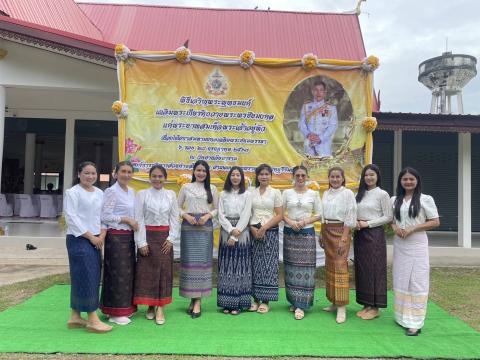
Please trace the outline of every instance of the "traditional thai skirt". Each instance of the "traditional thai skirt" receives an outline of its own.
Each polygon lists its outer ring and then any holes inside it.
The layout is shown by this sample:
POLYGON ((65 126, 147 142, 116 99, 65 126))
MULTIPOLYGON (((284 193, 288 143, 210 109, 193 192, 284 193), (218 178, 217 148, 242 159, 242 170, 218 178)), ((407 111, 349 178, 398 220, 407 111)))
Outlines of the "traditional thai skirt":
POLYGON ((76 237, 73 235, 66 235, 66 243, 70 268, 71 287, 70 302, 71 308, 79 312, 92 312, 97 310, 99 306, 99 290, 101 274, 101 253, 90 241, 82 236, 76 237))
MULTIPOLYGON (((242 232, 234 246, 227 246, 229 235, 222 227, 219 247, 218 264, 217 306, 230 310, 241 310, 248 309, 251 305, 252 285, 251 248, 250 234, 248 228, 242 232)), ((231 224, 235 227, 239 219, 228 218, 231 224)))
POLYGON ((173 272, 173 247, 168 254, 163 254, 162 249, 163 245, 167 240, 169 233, 169 226, 146 226, 146 238, 149 248, 149 256, 143 256, 138 253, 136 268, 134 298, 134 304, 140 304, 152 306, 162 306, 172 303, 173 272))
MULTIPOLYGON (((252 234, 252 272, 253 282, 252 295, 256 300, 263 301, 278 301, 279 275, 278 271, 279 265, 279 240, 278 227, 273 227, 266 231, 265 236, 261 239, 255 239, 252 234)), ((255 227, 260 228, 260 224, 255 227)))
POLYGON ((103 313, 113 316, 128 316, 132 314, 136 311, 136 307, 133 303, 133 298, 135 271, 135 245, 133 231, 126 230, 108 229, 105 240, 104 253, 104 258, 103 281, 101 296, 100 307, 103 313))
POLYGON ((387 308, 387 258, 385 232, 382 226, 371 228, 366 228, 355 231, 354 238, 354 256, 356 292, 356 302, 362 305, 380 308, 387 308))
MULTIPOLYGON (((184 219, 181 226, 181 250, 180 277, 180 296, 192 299, 207 297, 211 296, 212 284, 212 265, 213 243, 213 224, 210 218, 205 225, 191 225, 184 219)), ((204 214, 190 214, 198 219, 204 214)))
POLYGON ((393 275, 394 307, 395 319, 397 323, 406 328, 419 329, 423 327, 426 314, 429 289, 429 263, 428 240, 426 232, 419 232, 412 234, 405 239, 395 236, 394 240, 393 263, 393 275))
POLYGON ((350 236, 345 244, 343 244, 343 251, 340 255, 340 244, 344 228, 343 223, 331 223, 327 224, 322 224, 321 229, 322 243, 324 243, 326 276, 326 295, 328 300, 333 304, 339 306, 343 306, 349 304, 349 284, 348 261, 348 256, 350 245, 350 236))
POLYGON ((285 273, 285 283, 287 300, 291 303, 294 308, 299 308, 305 310, 310 308, 313 304, 314 299, 315 279, 316 253, 315 232, 313 227, 304 229, 297 232, 285 225, 284 229, 283 254, 283 258, 285 273))

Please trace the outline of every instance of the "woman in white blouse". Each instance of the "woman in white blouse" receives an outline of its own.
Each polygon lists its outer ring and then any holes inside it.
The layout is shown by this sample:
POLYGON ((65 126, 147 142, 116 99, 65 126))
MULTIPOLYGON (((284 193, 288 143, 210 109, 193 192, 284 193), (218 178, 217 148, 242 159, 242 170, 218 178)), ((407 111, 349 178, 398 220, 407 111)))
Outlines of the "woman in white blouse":
POLYGON ((392 227, 395 232, 393 263, 393 280, 395 321, 400 325, 405 328, 407 336, 416 336, 421 332, 426 314, 429 286, 429 267, 428 238, 426 232, 440 225, 438 212, 433 197, 421 193, 422 188, 420 175, 415 169, 408 167, 401 171, 398 177, 396 197, 392 197, 394 216, 392 227))
POLYGON ((65 194, 63 210, 67 227, 66 245, 69 259, 71 283, 70 304, 71 310, 71 316, 67 324, 68 328, 85 328, 91 332, 104 333, 110 331, 112 327, 100 321, 96 312, 99 305, 99 290, 101 271, 101 251, 107 230, 101 228, 101 212, 103 197, 103 192, 94 185, 97 179, 97 172, 95 164, 89 161, 80 163, 77 170, 78 184, 67 190, 65 194), (81 316, 81 312, 87 312, 89 320, 84 320, 81 316))
POLYGON ((161 325, 165 324, 164 306, 172 303, 173 267, 173 245, 179 236, 179 211, 175 191, 164 189, 164 184, 167 179, 167 171, 162 165, 154 165, 149 172, 149 177, 151 185, 149 189, 139 191, 136 197, 135 206, 135 219, 138 223, 138 229, 135 233, 135 240, 139 254, 137 262, 135 278, 134 304, 141 304, 149 306, 146 313, 146 318, 150 320, 155 319, 156 324, 161 325))
POLYGON ((180 296, 191 299, 187 312, 194 319, 201 315, 201 298, 211 296, 212 284, 213 227, 212 219, 217 215, 218 199, 218 193, 216 187, 210 184, 210 172, 208 163, 200 159, 193 165, 192 183, 183 185, 179 193, 178 202, 183 220, 181 227, 180 296))
POLYGON ((263 314, 269 312, 269 301, 278 301, 278 295, 279 238, 278 228, 278 224, 283 218, 282 199, 280 191, 271 187, 270 183, 272 179, 272 168, 267 164, 261 164, 255 170, 256 180, 255 178, 256 188, 252 190, 252 214, 250 220, 250 229, 252 237, 252 273, 253 283, 252 294, 254 302, 249 310, 258 312, 263 314))
POLYGON ((361 174, 358 192, 356 196, 357 206, 357 225, 354 237, 354 243, 356 298, 356 302, 364 306, 356 315, 365 320, 370 320, 379 316, 379 308, 387 308, 387 258, 385 234, 383 225, 391 222, 393 213, 388 193, 381 189, 381 176, 379 168, 372 163, 364 167, 361 174))
POLYGON ((251 268, 251 245, 248 224, 251 212, 251 195, 245 188, 245 179, 243 170, 237 166, 233 166, 230 170, 225 181, 224 189, 220 194, 218 208, 218 216, 221 227, 221 235, 219 248, 218 265, 217 306, 222 307, 225 314, 238 315, 240 311, 249 309, 251 305, 252 273, 251 268))
POLYGON ((304 311, 313 306, 315 285, 316 254, 315 231, 313 224, 322 218, 322 206, 319 193, 307 188, 308 171, 306 167, 301 165, 293 168, 294 188, 283 191, 284 228, 283 247, 283 257, 285 276, 286 297, 292 306, 290 310, 294 312, 295 319, 300 320, 304 318, 304 311))
POLYGON ((346 320, 346 306, 349 302, 349 284, 348 257, 351 239, 351 230, 356 227, 356 203, 354 193, 345 187, 345 177, 343 169, 339 167, 333 167, 328 170, 329 189, 325 191, 322 198, 323 210, 323 218, 320 243, 325 252, 326 258, 325 262, 326 274, 326 293, 327 299, 333 304, 323 309, 329 312, 337 311, 336 319, 337 323, 344 323, 346 320))
POLYGON ((134 212, 135 194, 133 189, 128 186, 131 180, 134 168, 130 162, 122 161, 116 165, 114 172, 115 184, 109 188, 105 190, 101 218, 103 223, 107 228, 107 233, 105 241, 104 259, 103 282, 100 309, 109 317, 109 321, 121 325, 126 325, 131 322, 129 318, 136 310, 133 300, 134 279, 136 258, 135 253, 134 231, 138 230, 138 225, 134 218, 134 212))

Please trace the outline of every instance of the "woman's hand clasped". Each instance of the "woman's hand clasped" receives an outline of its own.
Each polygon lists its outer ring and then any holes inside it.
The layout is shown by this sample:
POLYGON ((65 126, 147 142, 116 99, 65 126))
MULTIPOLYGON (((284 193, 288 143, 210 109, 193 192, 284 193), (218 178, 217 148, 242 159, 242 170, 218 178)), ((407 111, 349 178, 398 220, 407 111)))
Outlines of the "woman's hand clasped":
POLYGON ((149 255, 149 246, 147 245, 144 246, 138 249, 139 252, 141 256, 146 257, 149 255))
POLYGON ((168 240, 166 240, 162 245, 161 250, 163 254, 169 254, 173 247, 173 244, 168 240))

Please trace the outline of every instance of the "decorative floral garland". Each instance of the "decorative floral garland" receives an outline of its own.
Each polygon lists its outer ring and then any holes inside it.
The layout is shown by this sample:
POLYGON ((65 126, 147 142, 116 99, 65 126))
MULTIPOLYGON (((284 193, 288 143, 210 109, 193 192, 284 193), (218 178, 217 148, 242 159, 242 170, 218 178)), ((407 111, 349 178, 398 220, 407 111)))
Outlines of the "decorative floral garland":
POLYGON ((312 190, 317 191, 321 190, 320 189, 320 186, 317 181, 311 180, 313 181, 308 181, 307 183, 307 187, 312 190))
POLYGON ((191 61, 191 55, 192 55, 190 50, 184 46, 180 46, 182 47, 177 48, 175 52, 175 56, 176 60, 183 64, 185 64, 191 61))
POLYGON ((255 54, 254 52, 249 50, 244 50, 240 55, 240 66, 245 69, 247 69, 251 67, 255 60, 255 54))
POLYGON ((180 186, 185 185, 183 184, 190 183, 192 180, 192 175, 190 174, 180 174, 182 175, 178 176, 176 183, 180 186))
POLYGON ((380 65, 379 60, 376 56, 372 55, 371 55, 363 60, 362 68, 364 71, 371 72, 376 70, 379 66, 380 65))
POLYGON ((127 118, 128 116, 128 105, 127 103, 123 103, 120 101, 115 101, 112 105, 111 110, 112 108, 112 110, 118 118, 127 118))
POLYGON ((301 61, 302 63, 303 68, 306 70, 311 70, 317 67, 318 63, 318 60, 317 56, 312 53, 308 53, 303 56, 301 61))
POLYGON ((117 44, 115 47, 115 57, 117 61, 123 61, 127 60, 128 56, 130 52, 129 48, 122 44, 117 44))
POLYGON ((366 132, 374 132, 377 126, 377 121, 375 117, 367 117, 363 120, 362 125, 366 132))

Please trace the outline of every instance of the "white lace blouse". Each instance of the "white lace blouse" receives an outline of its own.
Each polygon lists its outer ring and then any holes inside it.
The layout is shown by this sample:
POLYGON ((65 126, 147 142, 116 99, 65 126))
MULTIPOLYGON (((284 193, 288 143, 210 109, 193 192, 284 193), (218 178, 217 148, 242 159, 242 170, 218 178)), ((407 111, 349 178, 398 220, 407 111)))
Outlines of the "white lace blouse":
POLYGON ((152 187, 145 190, 140 190, 137 194, 135 202, 135 219, 138 223, 140 229, 133 235, 138 248, 140 248, 147 245, 146 234, 146 230, 145 226, 169 226, 169 233, 167 240, 174 244, 178 242, 180 237, 180 231, 179 210, 176 198, 175 191, 164 189, 157 190, 152 187))
POLYGON ((77 184, 66 191, 64 200, 63 211, 67 227, 66 233, 78 237, 84 234, 88 231, 95 235, 101 234, 101 213, 103 198, 103 191, 98 188, 94 187, 94 191, 91 192, 84 189, 81 185, 77 184))
POLYGON ((265 191, 261 196, 260 193, 260 187, 254 188, 250 190, 252 194, 252 214, 250 220, 250 224, 253 225, 259 224, 264 225, 271 219, 275 216, 275 208, 282 207, 283 202, 281 192, 277 189, 268 186, 265 191))
POLYGON ((250 192, 246 191, 241 194, 233 190, 229 192, 223 191, 220 194, 218 208, 218 215, 219 223, 226 232, 229 233, 235 228, 242 232, 247 227, 251 214, 252 197, 250 192), (234 218, 240 218, 234 228, 231 224, 227 217, 234 218))
POLYGON ((104 195, 101 218, 103 224, 108 228, 120 230, 132 230, 129 225, 121 222, 121 217, 128 217, 134 220, 135 214, 134 209, 135 197, 135 193, 133 189, 129 187, 127 191, 124 191, 118 183, 116 183, 104 191, 104 195))
MULTIPOLYGON (((289 218, 295 221, 300 221, 304 219, 312 217, 312 215, 321 217, 323 212, 322 209, 322 203, 318 192, 310 189, 303 193, 298 193, 293 189, 287 189, 282 193, 283 203, 283 208, 289 218)), ((304 227, 309 229, 315 225, 309 224, 304 227)))
POLYGON ((393 213, 389 194, 385 191, 378 187, 366 191, 361 201, 357 205, 357 219, 360 220, 367 221, 370 228, 381 226, 392 221, 393 213))
POLYGON ((351 190, 342 186, 336 189, 331 188, 325 191, 322 198, 323 212, 323 216, 325 223, 329 220, 342 221, 346 227, 356 228, 356 219, 357 207, 355 198, 353 193, 351 190))
POLYGON ((178 203, 180 210, 180 214, 182 215, 186 213, 197 214, 203 214, 210 213, 214 218, 217 214, 218 204, 218 193, 217 189, 214 185, 210 185, 213 199, 212 203, 208 205, 207 198, 207 194, 203 183, 192 182, 194 183, 190 183, 184 184, 180 190, 178 197, 178 203))
MULTIPOLYGON (((400 222, 394 216, 393 220, 401 229, 405 229, 412 226, 424 224, 428 220, 434 219, 439 217, 438 211, 435 203, 433 197, 429 195, 421 194, 420 199, 420 203, 421 207, 417 217, 411 218, 408 214, 409 207, 412 199, 404 200, 400 209, 400 222)), ((394 204, 396 196, 393 196, 391 199, 392 209, 394 209, 394 204)))

